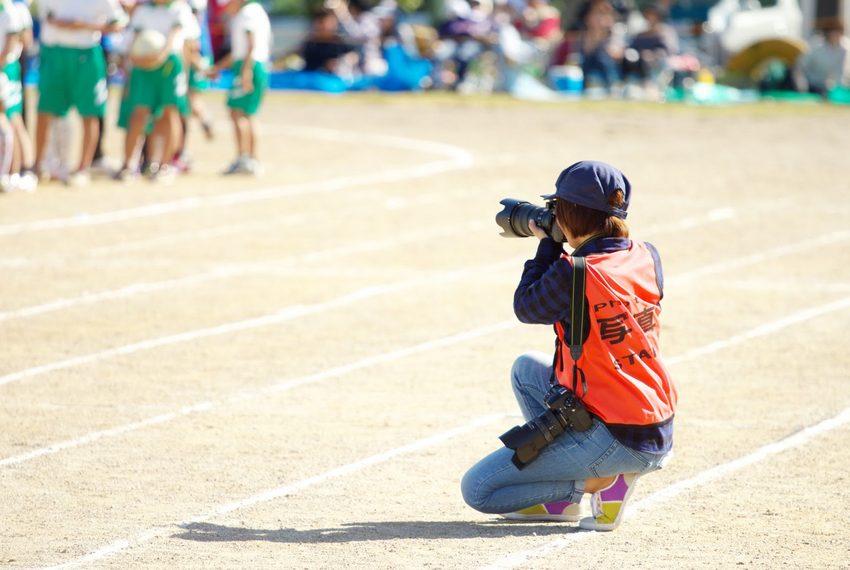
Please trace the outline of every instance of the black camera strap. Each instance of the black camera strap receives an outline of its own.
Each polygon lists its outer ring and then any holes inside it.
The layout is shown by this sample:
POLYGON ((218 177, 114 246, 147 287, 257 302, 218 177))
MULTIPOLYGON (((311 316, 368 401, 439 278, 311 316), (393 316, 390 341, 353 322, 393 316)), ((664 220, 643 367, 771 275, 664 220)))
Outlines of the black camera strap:
POLYGON ((580 377, 584 395, 589 390, 584 372, 578 367, 578 362, 582 355, 585 338, 584 334, 587 315, 586 313, 587 307, 585 299, 586 295, 586 275, 587 271, 586 260, 583 256, 572 256, 573 266, 571 300, 571 314, 569 348, 571 357, 573 361, 573 393, 577 394, 576 389, 580 377))

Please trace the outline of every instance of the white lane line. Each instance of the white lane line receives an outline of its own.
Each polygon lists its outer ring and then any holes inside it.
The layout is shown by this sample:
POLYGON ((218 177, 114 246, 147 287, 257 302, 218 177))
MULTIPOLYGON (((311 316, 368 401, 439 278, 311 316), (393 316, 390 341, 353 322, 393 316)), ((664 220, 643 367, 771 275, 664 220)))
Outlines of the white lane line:
POLYGON ((766 336, 778 331, 815 318, 850 307, 850 296, 828 303, 799 311, 777 320, 766 323, 739 334, 698 347, 687 351, 683 354, 668 360, 670 365, 691 360, 755 338, 766 336))
POLYGON ((53 454, 66 449, 77 447, 110 437, 116 437, 133 431, 167 422, 185 416, 212 408, 215 404, 211 402, 204 402, 190 406, 185 406, 174 412, 164 413, 135 422, 109 429, 91 432, 79 438, 56 443, 21 454, 0 460, 0 468, 18 464, 47 455, 53 454))
MULTIPOLYGON (((0 267, 9 268, 27 268, 64 267, 74 264, 85 263, 99 266, 104 263, 97 259, 81 259, 80 256, 95 258, 138 252, 162 246, 174 247, 177 243, 187 241, 200 241, 220 237, 234 235, 241 236, 249 232, 268 231, 277 228, 292 229, 315 221, 304 214, 286 216, 277 216, 272 220, 258 220, 247 222, 227 224, 220 224, 184 231, 161 234, 151 238, 125 241, 109 245, 96 247, 80 253, 35 257, 16 257, 0 258, 0 267)), ((386 197, 377 195, 369 197, 363 196, 363 210, 374 211, 376 207, 381 207, 388 211, 394 212, 415 207, 437 203, 446 199, 445 193, 437 192, 412 196, 392 196, 386 197)))
POLYGON ((754 279, 724 279, 722 286, 747 291, 773 291, 783 293, 798 293, 802 291, 822 293, 838 293, 850 291, 850 282, 845 282, 810 279, 754 279))
POLYGON ((686 217, 671 223, 653 226, 649 233, 654 234, 659 234, 672 233, 700 227, 709 223, 727 221, 733 219, 738 215, 735 208, 725 207, 710 210, 702 215, 686 217))
POLYGON ((291 227, 303 224, 308 221, 305 217, 291 215, 272 220, 255 221, 240 223, 215 225, 210 227, 163 234, 159 234, 155 237, 136 240, 123 241, 116 244, 95 247, 80 253, 58 255, 54 254, 38 257, 18 257, 0 258, 0 267, 13 268, 25 268, 66 267, 73 264, 84 263, 103 263, 95 259, 80 259, 81 256, 96 257, 110 256, 123 253, 131 253, 161 246, 173 248, 178 242, 190 240, 201 240, 232 235, 242 235, 249 232, 277 227, 291 227))
MULTIPOLYGON (((306 216, 300 215, 277 216, 272 220, 264 220, 239 223, 218 225, 211 227, 158 235, 152 238, 125 241, 120 243, 92 248, 82 254, 96 257, 141 251, 155 247, 162 246, 172 248, 179 242, 189 240, 202 240, 219 237, 235 235, 241 235, 258 230, 265 230, 277 227, 290 227, 303 224, 309 221, 306 216)), ((38 266, 39 260, 34 259, 33 264, 38 266)))
POLYGON ((187 331, 181 333, 152 338, 122 346, 52 362, 0 376, 0 386, 60 370, 64 370, 153 349, 277 324, 298 318, 342 307, 368 299, 403 291, 419 286, 450 282, 487 272, 516 266, 521 261, 513 259, 507 261, 437 273, 430 276, 365 287, 327 301, 308 305, 294 305, 258 317, 225 323, 220 325, 187 331))
MULTIPOLYGON (((124 287, 83 294, 79 296, 56 299, 38 304, 0 312, 0 322, 37 316, 82 305, 88 305, 183 287, 198 285, 212 281, 274 271, 283 263, 291 264, 304 261, 307 254, 279 260, 242 264, 224 264, 207 271, 176 278, 158 281, 133 283, 124 287)), ((403 235, 389 239, 344 246, 318 252, 321 259, 332 258, 342 254, 360 252, 363 246, 366 252, 419 242, 426 239, 443 238, 485 228, 484 222, 474 222, 464 226, 418 232, 408 232, 403 235)), ((674 223, 649 227, 645 232, 647 236, 658 235, 731 219, 736 215, 732 208, 720 208, 699 216, 689 217, 674 223)), ((106 250, 113 253, 118 246, 108 246, 106 250)), ((392 207, 395 202, 387 201, 387 207, 392 207)), ((153 238, 154 243, 162 238, 153 238)), ((145 240, 145 245, 152 240, 145 240)))
MULTIPOLYGON (((800 447, 814 438, 850 423, 850 408, 846 408, 834 416, 784 438, 765 445, 748 454, 700 472, 693 476, 676 482, 671 485, 652 494, 632 505, 628 510, 631 517, 673 499, 682 494, 733 474, 740 470, 765 460, 777 454, 800 447)), ((578 532, 563 536, 534 548, 509 554, 482 568, 482 570, 511 569, 519 567, 574 546, 579 542, 595 535, 595 532, 578 532)))
MULTIPOLYGON (((751 339, 778 331, 788 326, 825 313, 827 309, 837 310, 850 306, 850 297, 842 301, 808 309, 760 326, 748 331, 688 352, 669 361, 673 363, 684 362, 751 339)), ((65 564, 76 565, 88 563, 108 557, 163 535, 172 527, 157 527, 142 532, 132 539, 117 541, 65 564)), ((191 518, 188 522, 201 522, 250 506, 278 498, 289 493, 283 490, 299 488, 300 482, 253 495, 249 498, 220 506, 199 518, 191 518)), ((487 568, 511 568, 525 563, 530 559, 551 553, 552 549, 561 549, 573 543, 575 534, 531 550, 513 554, 499 560, 487 568)), ((788 448, 787 440, 780 440, 734 462, 732 471, 788 448), (747 458, 755 456, 755 461, 747 458)), ((683 482, 679 489, 661 496, 666 500, 687 489, 698 484, 701 478, 722 476, 729 472, 728 463, 683 482)), ((850 408, 837 416, 839 422, 826 423, 832 429, 850 420, 850 408)), ((810 438, 825 429, 819 424, 798 434, 810 434, 804 437, 810 438)), ((331 471, 346 474, 351 473, 350 464, 331 471)), ((493 417, 492 422, 509 415, 508 414, 501 414, 493 417)), ((381 457, 395 452, 391 450, 373 457, 381 457)), ((650 503, 663 499, 652 499, 662 491, 649 497, 650 503)), ((794 447, 804 442, 792 437, 790 441, 796 441, 794 447)), ((508 326, 508 322, 496 326, 508 326)))
MULTIPOLYGON (((289 229, 306 224, 316 223, 313 218, 305 214, 285 216, 277 216, 272 220, 263 220, 232 224, 215 225, 205 228, 162 235, 152 238, 129 241, 94 248, 84 253, 94 257, 141 251, 160 246, 173 247, 177 242, 202 240, 231 235, 243 235, 249 232, 283 228, 289 229)), ((418 206, 436 203, 446 198, 444 193, 431 193, 411 197, 393 196, 382 199, 378 197, 370 200, 366 205, 370 211, 374 211, 376 205, 392 212, 418 206)), ((36 265, 39 260, 33 260, 36 265)))
POLYGON ((395 361, 414 355, 445 348, 518 327, 520 322, 511 320, 471 329, 463 332, 438 338, 406 347, 366 357, 362 359, 299 377, 275 380, 268 386, 251 390, 241 390, 219 400, 208 400, 182 407, 174 411, 154 416, 108 429, 88 433, 80 437, 59 442, 0 460, 0 468, 19 464, 64 450, 82 446, 106 438, 116 437, 151 426, 163 424, 190 415, 211 411, 218 408, 287 391, 298 387, 344 376, 360 370, 395 361))
MULTIPOLYGON (((723 340, 713 342, 673 357, 667 361, 669 365, 687 361, 757 337, 771 334, 781 329, 827 313, 845 308, 850 301, 850 297, 834 302, 804 310, 782 318, 756 327, 744 333, 738 334, 723 340)), ((166 422, 199 411, 205 411, 213 407, 194 408, 197 404, 177 411, 102 431, 89 433, 78 438, 71 439, 0 460, 0 467, 17 464, 62 450, 72 448, 107 437, 121 435, 147 426, 166 422)), ((286 389, 298 385, 301 379, 274 384, 270 390, 277 391, 276 386, 287 385, 286 389)), ((391 359, 400 358, 412 349, 404 349, 389 353, 391 359)), ((333 370, 318 373, 321 379, 339 374, 333 370)), ((739 267, 735 258, 728 260, 731 266, 739 267)), ((369 361, 373 358, 382 359, 382 354, 365 360, 369 361)), ((234 401, 232 397, 227 399, 228 404, 234 401)), ((501 327, 508 322, 494 326, 501 327)), ((355 363, 358 368, 363 365, 355 363)), ((746 256, 748 260, 753 256, 746 256)), ((259 393, 266 393, 263 389, 259 393)), ((440 341, 435 341, 441 346, 440 341)), ((314 377, 308 376, 308 380, 314 377)))
MULTIPOLYGON (((223 207, 314 193, 329 193, 356 186, 383 184, 433 176, 444 173, 471 168, 474 162, 472 154, 462 148, 447 144, 401 137, 337 131, 322 129, 316 136, 325 141, 334 132, 340 141, 348 141, 354 136, 359 144, 371 144, 435 154, 444 158, 411 167, 387 169, 371 173, 338 177, 326 180, 206 196, 194 196, 171 201, 158 202, 141 206, 95 213, 0 225, 0 236, 76 227, 101 225, 148 217, 154 217, 206 207, 223 207)), ((303 135, 308 136, 309 129, 305 128, 303 135)))
MULTIPOLYGON (((60 451, 77 447, 105 438, 123 435, 149 426, 161 424, 193 414, 211 411, 220 407, 292 389, 299 386, 338 377, 368 367, 396 360, 420 353, 449 346, 514 328, 520 323, 514 321, 506 321, 365 358, 354 362, 294 379, 276 381, 264 388, 240 391, 230 396, 217 401, 205 401, 182 407, 178 410, 105 430, 92 432, 76 438, 59 442, 0 460, 0 468, 19 464, 60 451)), ((824 315, 850 307, 850 296, 837 301, 806 309, 760 325, 741 333, 694 348, 667 360, 667 364, 671 366, 699 358, 759 337, 767 336, 794 325, 824 315)))
POLYGON ((466 150, 451 144, 394 135, 372 134, 312 126, 283 125, 275 127, 277 131, 318 140, 341 143, 348 143, 360 145, 367 141, 376 145, 419 152, 424 152, 457 160, 472 163, 472 155, 466 150))
MULTIPOLYGON (((260 492, 244 499, 220 505, 205 513, 191 518, 178 524, 185 526, 190 524, 203 522, 242 509, 286 496, 291 496, 322 483, 358 472, 372 466, 387 462, 400 456, 411 454, 443 443, 499 421, 504 418, 505 414, 494 414, 477 418, 466 424, 413 442, 403 446, 392 449, 343 465, 304 479, 260 492)), ((71 568, 89 564, 116 554, 124 550, 172 533, 176 528, 172 525, 148 529, 130 539, 118 540, 76 559, 50 567, 54 568, 71 568)))
MULTIPOLYGON (((106 269, 137 269, 142 268, 146 269, 169 268, 186 268, 185 260, 181 260, 174 257, 148 256, 143 259, 114 257, 104 258, 76 258, 73 268, 84 268, 99 271, 106 269)), ((13 257, 0 259, 0 269, 36 269, 41 270, 52 269, 68 270, 71 266, 67 257, 52 254, 46 257, 42 257, 37 260, 31 257, 13 257)), ((39 276, 32 279, 33 282, 45 279, 39 276)))
POLYGON ((89 293, 74 297, 61 298, 38 304, 0 312, 0 322, 17 319, 28 318, 74 307, 127 298, 142 294, 146 294, 207 283, 212 281, 244 276, 252 274, 262 274, 294 266, 301 263, 332 259, 357 253, 369 253, 412 244, 424 240, 450 237, 482 229, 484 225, 476 221, 467 225, 416 232, 408 232, 404 235, 382 240, 374 240, 344 245, 268 261, 260 262, 220 265, 210 270, 181 277, 157 281, 134 283, 124 287, 89 293))
MULTIPOLYGON (((152 282, 138 282, 119 288, 83 294, 79 296, 56 299, 38 304, 4 311, 0 311, 0 322, 16 319, 28 318, 78 306, 94 304, 101 302, 127 298, 137 295, 168 290, 173 288, 196 285, 215 280, 237 277, 253 273, 262 273, 277 269, 276 265, 282 263, 296 263, 305 260, 303 255, 280 260, 260 263, 222 265, 207 271, 182 277, 152 282)), ((390 239, 338 247, 318 253, 321 259, 332 258, 340 254, 385 249, 429 239, 453 236, 464 232, 479 230, 485 227, 482 222, 474 222, 459 228, 440 229, 416 233, 408 232, 404 235, 390 239)), ((735 211, 729 207, 708 211, 705 215, 686 218, 675 223, 650 227, 645 231, 648 236, 662 234, 730 219, 735 216, 735 211)), ((409 200, 399 199, 386 201, 387 208, 393 208, 396 203, 408 204, 409 200)), ((114 253, 125 244, 118 244, 118 246, 107 246, 104 251, 114 253)), ((158 243, 162 237, 141 241, 143 246, 153 243, 158 243)))
POLYGON ((747 266, 792 254, 809 252, 814 247, 831 245, 847 241, 850 237, 850 231, 843 230, 831 232, 820 236, 764 250, 754 254, 730 259, 719 254, 720 260, 713 264, 682 273, 671 280, 671 284, 683 280, 689 280, 747 266))

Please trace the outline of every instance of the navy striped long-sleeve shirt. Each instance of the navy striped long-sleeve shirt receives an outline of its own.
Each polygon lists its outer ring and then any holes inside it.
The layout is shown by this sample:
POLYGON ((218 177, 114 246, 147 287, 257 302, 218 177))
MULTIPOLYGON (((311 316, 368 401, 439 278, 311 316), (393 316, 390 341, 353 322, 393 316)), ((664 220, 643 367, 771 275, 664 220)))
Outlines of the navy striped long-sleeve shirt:
MULTIPOLYGON (((558 322, 563 322, 569 337, 572 265, 561 257, 564 252, 562 245, 549 238, 540 241, 535 257, 525 263, 524 270, 514 296, 514 312, 522 323, 552 325, 558 322)), ((653 453, 666 453, 671 449, 673 424, 670 422, 659 426, 608 426, 613 436, 624 445, 637 450, 653 453)), ((582 244, 572 255, 586 256, 623 250, 631 247, 631 240, 627 238, 601 237, 582 244)), ((647 244, 655 262, 656 277, 663 296, 663 276, 660 258, 655 248, 647 244)))
MULTIPOLYGON (((562 245, 547 237, 540 241, 535 257, 526 262, 522 276, 514 296, 514 312, 521 322, 529 324, 552 324, 562 321, 569 322, 572 270, 572 265, 560 257, 564 252, 562 245)), ((596 238, 582 245, 574 254, 582 256, 619 251, 630 247, 631 241, 627 238, 609 238, 596 238)))

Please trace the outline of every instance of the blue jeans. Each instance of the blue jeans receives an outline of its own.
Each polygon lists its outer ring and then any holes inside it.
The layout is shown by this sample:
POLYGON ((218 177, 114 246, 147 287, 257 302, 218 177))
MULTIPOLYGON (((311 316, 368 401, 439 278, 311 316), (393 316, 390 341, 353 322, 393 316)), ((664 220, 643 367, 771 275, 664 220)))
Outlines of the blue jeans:
MULTIPOLYGON (((463 498, 469 506, 483 513, 503 513, 517 511, 536 504, 560 501, 579 502, 584 492, 584 479, 606 477, 622 473, 647 473, 659 468, 664 456, 636 451, 618 442, 602 422, 595 419, 591 428, 583 432, 568 430, 542 451, 536 460, 522 470, 516 469, 511 460, 513 451, 502 447, 481 460, 466 473, 461 484, 463 498)), ((517 358, 512 369, 512 386, 524 418, 528 421, 544 412, 544 396, 550 387, 551 357, 541 353, 527 353, 517 358)))

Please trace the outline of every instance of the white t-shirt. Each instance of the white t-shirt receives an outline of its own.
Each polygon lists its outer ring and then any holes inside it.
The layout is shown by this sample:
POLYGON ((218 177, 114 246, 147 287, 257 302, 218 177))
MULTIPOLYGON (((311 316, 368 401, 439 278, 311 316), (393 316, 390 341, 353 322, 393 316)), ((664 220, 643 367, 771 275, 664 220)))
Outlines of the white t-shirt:
POLYGON ((58 19, 65 20, 81 21, 103 25, 126 20, 126 15, 118 0, 39 0, 39 14, 42 24, 40 40, 43 45, 79 48, 92 48, 100 43, 102 35, 99 31, 61 29, 48 23, 47 16, 51 14, 58 19))
POLYGON ((231 22, 231 53, 234 61, 243 61, 248 54, 248 42, 247 33, 251 33, 253 37, 254 48, 252 53, 254 61, 265 63, 269 61, 272 41, 270 20, 265 11, 259 3, 251 2, 242 7, 231 22))
MULTIPOLYGON (((25 31, 33 28, 33 21, 29 7, 26 3, 18 2, 13 2, 12 5, 14 11, 14 15, 17 19, 17 23, 19 24, 20 31, 25 31)), ((9 53, 7 61, 10 63, 16 61, 21 57, 23 50, 23 42, 17 42, 14 49, 9 53)))
POLYGON ((9 35, 16 34, 22 31, 22 23, 17 11, 10 0, 0 0, 0 50, 4 47, 9 35))
POLYGON ((128 39, 131 46, 135 32, 146 30, 155 30, 167 37, 175 27, 180 29, 173 45, 173 53, 182 54, 185 42, 189 40, 196 40, 200 38, 201 31, 197 20, 186 2, 182 1, 176 1, 162 5, 152 4, 145 4, 137 7, 133 13, 130 23, 130 27, 133 32, 128 39))

